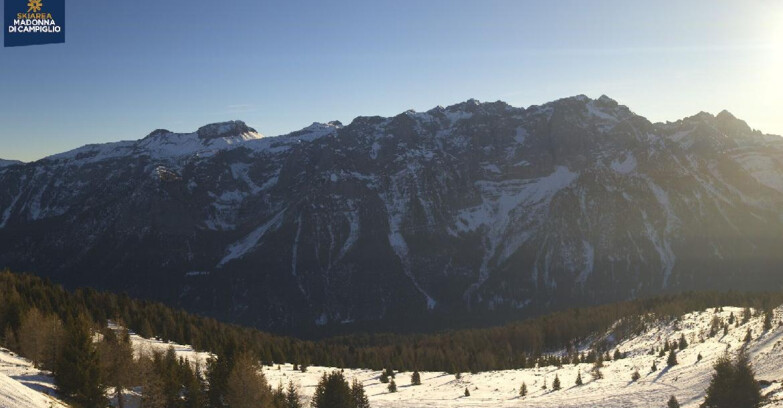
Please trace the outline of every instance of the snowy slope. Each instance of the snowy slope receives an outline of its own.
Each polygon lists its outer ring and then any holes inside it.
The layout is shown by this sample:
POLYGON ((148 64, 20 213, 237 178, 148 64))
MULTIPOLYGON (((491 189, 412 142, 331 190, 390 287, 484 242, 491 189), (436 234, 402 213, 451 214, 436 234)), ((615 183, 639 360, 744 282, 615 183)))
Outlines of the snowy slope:
MULTIPOLYGON (((712 339, 708 337, 710 324, 715 313, 711 310, 686 314, 679 322, 659 325, 634 338, 619 344, 619 349, 630 354, 628 358, 605 363, 602 380, 594 380, 590 374, 591 364, 568 365, 561 368, 551 367, 531 369, 498 371, 475 374, 463 373, 459 380, 452 374, 436 372, 422 372, 422 386, 410 386, 410 372, 396 374, 397 393, 389 393, 385 385, 379 382, 380 371, 360 370, 344 370, 348 379, 356 378, 363 382, 373 407, 519 407, 663 407, 671 395, 675 395, 683 407, 696 408, 701 402, 713 372, 712 365, 725 351, 736 352, 744 344, 742 340, 748 328, 754 332, 754 339, 748 345, 757 379, 776 382, 762 390, 766 394, 773 394, 773 402, 767 407, 783 407, 783 392, 780 385, 783 375, 783 328, 777 324, 783 317, 783 306, 776 310, 774 327, 770 332, 762 334, 763 317, 752 318, 747 324, 730 328, 726 337, 721 333, 712 339), (661 347, 664 340, 675 341, 683 333, 691 344, 678 354, 679 365, 666 369, 666 358, 649 355, 650 347, 661 347), (529 395, 523 399, 518 396, 519 388, 523 381, 527 384, 529 395), (559 391, 551 391, 551 385, 556 374, 563 388, 559 391), (584 386, 574 386, 577 371, 581 371, 584 386), (631 381, 631 375, 637 368, 642 378, 635 383, 631 381), (659 370, 655 372, 649 371, 654 360, 659 370), (463 397, 466 386, 470 391, 471 397, 463 397), (540 389, 545 378, 549 390, 540 389), (699 352, 703 357, 702 361, 696 362, 699 352), (703 343, 699 341, 700 335, 706 339, 703 343)), ((292 380, 301 385, 304 394, 311 396, 320 376, 333 368, 311 367, 304 373, 293 371, 291 365, 283 365, 279 371, 276 366, 264 368, 264 373, 272 386, 292 380)), ((717 315, 726 321, 731 312, 740 317, 743 309, 727 307, 717 315)))
POLYGON ((56 394, 51 374, 36 369, 31 362, 18 356, 4 348, 0 348, 0 408, 47 408, 68 407, 63 403, 52 396, 56 394))
MULTIPOLYGON (((712 365, 726 350, 735 354, 741 347, 747 347, 758 379, 772 382, 761 391, 771 397, 766 407, 783 407, 783 358, 783 306, 776 308, 772 330, 762 333, 763 316, 755 317, 745 324, 731 325, 726 335, 721 331, 714 337, 709 337, 710 325, 715 316, 726 322, 732 312, 739 320, 744 309, 727 306, 717 313, 712 309, 690 313, 674 321, 657 324, 639 335, 618 344, 617 348, 628 354, 628 358, 604 363, 603 379, 594 380, 590 373, 592 364, 566 365, 561 368, 553 367, 485 372, 476 374, 463 373, 459 380, 452 374, 440 372, 421 372, 422 386, 410 386, 410 372, 396 374, 398 393, 388 393, 386 384, 379 383, 380 371, 346 368, 345 375, 350 382, 354 377, 363 383, 373 407, 578 407, 662 407, 671 395, 675 395, 683 407, 696 408, 701 403, 713 372, 712 365), (684 334, 690 345, 677 355, 679 364, 670 368, 666 368, 666 358, 648 354, 651 348, 679 339, 684 334), (528 396, 522 398, 517 395, 523 380, 528 388, 528 396), (556 374, 563 388, 557 392, 550 389, 556 374), (743 340, 749 328, 753 334, 753 340, 746 345, 743 340), (585 385, 577 386, 573 382, 580 371, 585 385), (636 382, 632 382, 630 376, 637 369, 642 377, 636 382), (658 368, 654 373, 650 369, 654 360, 658 368), (464 397, 465 387, 470 390, 471 397, 464 397), (540 388, 545 380, 548 386, 547 391, 540 388), (698 353, 704 358, 697 362, 698 353)), ((53 392, 52 379, 33 367, 29 361, 15 356, 7 350, 0 348, 0 407, 49 407, 51 401, 55 407, 66 406, 45 394, 53 392)), ((290 379, 299 385, 304 396, 310 398, 321 375, 337 368, 311 366, 305 374, 294 370, 291 363, 262 368, 270 385, 274 387, 281 383, 285 386, 290 379)), ((192 347, 148 339, 132 334, 131 339, 137 353, 147 353, 154 350, 163 352, 173 346, 177 355, 201 364, 202 369, 209 354, 194 351, 192 347)), ((138 393, 128 394, 128 406, 134 406, 138 393)))

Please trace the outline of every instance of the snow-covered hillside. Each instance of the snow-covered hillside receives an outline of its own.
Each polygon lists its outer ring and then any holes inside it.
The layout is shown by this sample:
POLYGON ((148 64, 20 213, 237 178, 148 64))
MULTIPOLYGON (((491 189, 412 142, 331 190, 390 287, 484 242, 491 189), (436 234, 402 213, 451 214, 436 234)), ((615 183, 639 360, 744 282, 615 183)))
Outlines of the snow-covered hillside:
POLYGON ((56 393, 53 379, 50 374, 36 369, 31 362, 4 348, 0 348, 0 408, 49 408, 68 407, 55 397, 56 393))
MULTIPOLYGON (((725 337, 722 331, 714 337, 709 337, 710 326, 714 315, 726 321, 732 312, 739 318, 742 308, 726 307, 717 314, 712 310, 691 313, 684 316, 676 323, 661 324, 628 341, 621 342, 618 346, 621 351, 628 353, 628 358, 604 363, 603 379, 594 380, 590 373, 592 364, 584 364, 532 369, 498 371, 475 374, 463 373, 460 379, 451 374, 436 372, 422 372, 422 386, 410 386, 410 372, 396 374, 398 393, 388 393, 387 385, 379 382, 380 372, 367 370, 344 370, 348 379, 356 378, 363 382, 373 407, 520 407, 663 407, 671 395, 675 395, 683 407, 697 407, 702 401, 713 372, 713 362, 727 350, 733 354, 746 344, 743 340, 749 327, 753 332, 753 340, 747 344, 758 379, 773 382, 761 391, 766 395, 771 395, 772 402, 765 407, 783 407, 783 393, 780 382, 783 378, 783 328, 778 324, 783 317, 783 307, 776 308, 773 329, 762 334, 763 317, 754 317, 748 323, 730 327, 725 337), (679 364, 669 369, 666 365, 666 357, 649 354, 652 347, 661 348, 664 341, 678 340, 683 333, 690 345, 677 356, 679 364), (552 382, 557 374, 561 382, 562 390, 552 391, 552 382), (528 396, 519 398, 519 388, 523 381, 527 384, 528 396), (585 385, 575 386, 575 380, 580 371, 585 385), (630 377, 636 369, 642 377, 634 383, 630 377), (464 397, 465 388, 469 389, 471 396, 464 397), (657 366, 657 371, 651 372, 653 361, 657 366), (541 389, 545 380, 548 390, 541 389), (696 361, 699 354, 704 358, 700 361, 696 361)), ((263 368, 270 385, 292 381, 301 385, 304 394, 311 396, 320 376, 334 368, 310 367, 305 374, 294 370, 291 365, 283 365, 279 371, 276 366, 263 368)))
MULTIPOLYGON (((765 408, 783 407, 783 325, 783 306, 776 308, 771 331, 763 332, 763 315, 751 318, 746 324, 730 325, 726 335, 721 329, 713 338, 709 336, 712 321, 716 317, 726 322, 731 314, 740 319, 743 309, 725 306, 719 313, 712 309, 687 314, 675 321, 661 323, 616 346, 629 357, 604 363, 603 378, 596 381, 591 374, 592 364, 487 372, 475 374, 463 373, 458 380, 453 374, 438 372, 421 372, 422 386, 410 386, 410 372, 396 373, 397 393, 389 393, 386 385, 379 381, 380 371, 356 369, 345 369, 345 375, 348 380, 355 378, 363 383, 373 407, 594 407, 662 407, 672 394, 685 407, 695 408, 701 403, 713 372, 713 363, 726 351, 734 354, 743 347, 747 347, 758 380, 765 380, 772 384, 762 387, 762 393, 771 397, 765 408), (682 334, 690 344, 677 354, 678 365, 667 369, 665 357, 650 354, 651 347, 660 348, 664 342, 678 340, 682 334), (523 381, 528 386, 528 396, 519 398, 519 389, 523 381), (562 390, 552 391, 552 383, 556 375, 561 382, 562 390), (579 371, 585 384, 577 387, 574 382, 579 371), (642 376, 636 383, 630 379, 636 369, 642 376), (752 340, 746 344, 744 340, 749 328, 752 333, 752 340), (465 387, 471 392, 469 397, 464 396, 465 387), (650 371, 654 361, 658 371, 650 371), (542 386, 545 381, 548 387, 545 391, 542 386), (704 358, 697 360, 699 353, 704 358)), ((66 407, 61 402, 50 396, 55 394, 52 377, 34 368, 30 362, 5 349, 0 349, 0 408, 32 408, 66 407)), ((292 364, 282 364, 262 368, 270 385, 274 387, 281 383, 285 386, 291 380, 300 386, 304 396, 309 399, 322 375, 338 368, 310 366, 305 373, 293 369, 292 364)), ((143 338, 134 334, 131 339, 137 354, 174 348, 177 355, 199 363, 203 369, 209 353, 195 352, 192 347, 143 338)), ((138 389, 128 395, 128 407, 138 403, 138 389)))

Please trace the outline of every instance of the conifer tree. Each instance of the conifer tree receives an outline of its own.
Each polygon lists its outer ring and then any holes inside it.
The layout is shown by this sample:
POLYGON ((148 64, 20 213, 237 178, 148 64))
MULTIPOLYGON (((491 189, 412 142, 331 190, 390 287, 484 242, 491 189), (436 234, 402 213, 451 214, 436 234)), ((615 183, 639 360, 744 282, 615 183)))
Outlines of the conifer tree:
POLYGON ((669 354, 667 358, 667 366, 671 367, 678 364, 676 353, 675 349, 671 349, 669 354))
POLYGON ((581 375, 581 371, 578 371, 578 373, 575 381, 575 385, 579 386, 583 385, 583 381, 581 375))
POLYGON ((592 374, 595 380, 598 380, 603 378, 603 373, 602 375, 601 369, 603 366, 603 362, 601 358, 599 357, 595 362, 592 369, 592 374))
POLYGON ((525 382, 522 382, 519 393, 520 397, 525 397, 527 394, 527 387, 525 382))
POLYGON ((192 370, 188 362, 184 367, 183 375, 184 407, 187 408, 203 408, 206 404, 204 382, 200 373, 200 367, 198 362, 192 370))
POLYGON ((769 331, 772 327, 772 323, 773 311, 769 309, 765 311, 765 314, 763 326, 763 331, 765 332, 769 331))
POLYGON ((685 337, 684 334, 681 334, 681 337, 680 337, 678 346, 679 350, 683 350, 688 347, 688 342, 687 342, 685 337))
POLYGON ((465 397, 469 397, 471 395, 468 388, 466 386, 464 394, 465 397))
MULTIPOLYGON (((379 381, 384 384, 389 383, 389 378, 385 370, 383 370, 379 378, 379 381)), ((459 375, 459 373, 456 374, 459 375)), ((459 378, 458 376, 457 378, 459 378)))
POLYGON ((133 351, 127 329, 119 329, 117 333, 111 329, 105 329, 103 335, 103 340, 99 343, 98 348, 101 365, 101 370, 107 386, 113 387, 117 400, 117 404, 119 408, 124 408, 123 390, 130 387, 134 378, 134 366, 133 351))
POLYGON ((345 379, 343 373, 336 370, 329 374, 324 373, 317 386, 311 401, 311 408, 352 408, 354 401, 352 391, 349 385, 345 379))
POLYGON ((272 392, 272 397, 271 406, 277 408, 285 408, 287 404, 287 395, 282 383, 283 382, 278 382, 277 386, 272 392))
POLYGON ((397 387, 395 382, 394 379, 391 379, 389 383, 387 388, 390 393, 394 393, 397 392, 397 387))
POLYGON ((750 319, 752 317, 752 313, 750 308, 748 307, 746 307, 743 312, 742 320, 742 324, 746 324, 750 319))
POLYGON ((99 357, 92 340, 92 334, 89 321, 82 315, 70 320, 66 326, 62 352, 57 362, 54 374, 55 383, 62 394, 71 397, 82 405, 89 406, 102 406, 107 402, 104 393, 103 382, 101 378, 99 357))
POLYGON ((287 387, 285 395, 285 408, 303 408, 302 399, 300 392, 298 388, 291 379, 287 387))
POLYGON ((653 363, 651 367, 651 372, 653 372, 657 371, 657 366, 655 361, 653 361, 653 363))
POLYGON ((561 386, 559 378, 557 374, 556 374, 555 378, 553 381, 552 387, 554 391, 560 390, 561 388, 561 386))
POLYGON ((640 374, 637 369, 632 373, 631 378, 633 382, 638 381, 640 378, 640 374))
POLYGON ((705 402, 701 406, 707 408, 732 408, 736 407, 751 408, 759 407, 761 403, 761 396, 760 387, 755 378, 755 374, 751 366, 747 354, 741 350, 735 362, 732 362, 728 355, 721 356, 714 366, 715 372, 706 392, 705 402))
POLYGON ((419 373, 416 369, 411 376, 411 384, 415 386, 416 385, 421 385, 421 378, 419 373))
POLYGON ((672 395, 668 401, 667 404, 667 408, 680 408, 680 405, 678 401, 674 395, 672 395))
POLYGON ((267 383, 265 377, 260 371, 261 367, 249 353, 243 353, 237 356, 227 382, 227 391, 225 400, 231 408, 248 408, 262 406, 270 406, 272 399, 271 391, 267 383))
POLYGON ((353 402, 353 406, 350 408, 370 408, 369 401, 364 389, 363 385, 355 378, 352 383, 351 389, 351 393, 353 402))
POLYGON ((750 342, 752 339, 752 332, 750 328, 748 328, 746 334, 746 335, 744 338, 744 342, 750 342))

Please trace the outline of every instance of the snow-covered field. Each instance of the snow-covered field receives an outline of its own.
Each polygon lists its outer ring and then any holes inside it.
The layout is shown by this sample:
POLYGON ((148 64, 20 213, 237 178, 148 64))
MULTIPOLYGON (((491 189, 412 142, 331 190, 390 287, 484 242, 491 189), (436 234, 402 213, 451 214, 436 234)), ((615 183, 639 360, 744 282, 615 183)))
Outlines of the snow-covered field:
MULTIPOLYGON (((713 310, 691 313, 683 316, 676 330, 674 323, 655 327, 632 339, 619 344, 619 349, 630 354, 628 358, 604 363, 603 379, 594 380, 590 373, 592 364, 570 365, 532 369, 496 371, 476 374, 462 373, 460 380, 450 373, 422 372, 422 386, 410 386, 410 372, 396 374, 397 393, 389 393, 385 384, 379 382, 380 371, 346 369, 344 373, 349 380, 356 378, 363 382, 371 403, 375 407, 593 407, 664 407, 670 396, 674 394, 683 407, 697 407, 701 402, 712 375, 714 361, 727 350, 735 352, 741 348, 748 328, 752 329, 754 338, 748 345, 758 380, 776 381, 761 392, 772 395, 773 402, 766 407, 783 407, 783 393, 780 382, 783 378, 783 329, 778 323, 783 317, 783 307, 776 309, 773 329, 762 335, 763 317, 752 318, 747 324, 737 327, 731 326, 726 336, 721 332, 713 338, 708 337, 710 324, 715 314, 713 310), (690 345, 678 354, 679 364, 671 368, 666 367, 666 358, 649 355, 651 347, 661 348, 664 340, 677 340, 683 333, 690 345), (554 392, 551 385, 556 375, 560 378, 562 389, 554 392), (519 388, 524 380, 529 394, 523 398, 519 397, 519 388), (584 385, 575 386, 576 372, 580 370, 584 385), (642 377, 636 382, 631 382, 631 374, 637 369, 642 377), (654 360, 658 368, 655 373, 650 370, 654 360), (463 396, 466 386, 470 392, 470 397, 463 396), (541 389, 545 378, 548 390, 541 389), (706 339, 702 344, 699 340, 700 334, 706 339), (704 359, 697 362, 699 352, 704 359)), ((272 386, 292 380, 301 385, 304 395, 311 396, 322 373, 333 368, 309 367, 306 373, 294 372, 291 365, 283 365, 279 371, 276 366, 263 368, 265 375, 272 386)), ((741 308, 725 307, 719 316, 727 321, 731 311, 739 319, 742 312, 741 308)))
MULTIPOLYGON (((436 372, 421 372, 422 386, 410 386, 410 372, 396 374, 397 393, 388 393, 387 385, 379 382, 380 371, 347 369, 343 372, 349 381, 355 378, 363 383, 373 407, 618 407, 663 407, 671 395, 675 395, 683 407, 695 408, 700 404, 713 372, 712 365, 725 351, 735 352, 745 345, 744 338, 748 329, 752 329, 753 339, 746 346, 751 356, 757 379, 772 382, 761 390, 772 401, 765 407, 783 407, 783 325, 783 306, 776 309, 772 330, 763 333, 763 316, 755 317, 745 324, 731 325, 726 336, 721 330, 715 337, 709 338, 710 323, 715 315, 726 321, 732 311, 738 320, 742 314, 742 308, 725 307, 722 312, 715 313, 713 309, 686 314, 678 321, 655 326, 638 336, 618 344, 619 349, 628 354, 628 358, 604 363, 603 379, 594 380, 591 374, 592 364, 566 365, 560 368, 554 367, 486 372, 477 374, 463 373, 459 380, 452 374, 436 372), (669 369, 666 365, 666 357, 649 354, 652 347, 660 348, 664 342, 678 340, 683 333, 690 345, 677 355, 679 364, 669 369), (554 392, 551 386, 556 374, 560 380, 562 389, 554 392), (524 381, 529 392, 525 398, 519 397, 519 388, 524 381), (580 372, 585 385, 575 386, 576 373, 580 372), (636 369, 642 377, 634 383, 630 378, 636 369), (659 370, 650 372, 654 361, 659 370), (465 388, 469 389, 471 396, 464 397, 465 388), (541 389, 545 380, 548 388, 541 389), (704 358, 697 362, 699 354, 704 358)), ((0 407, 6 408, 65 406, 48 394, 54 394, 51 377, 34 368, 31 363, 4 349, 0 349, 0 407)), ((309 399, 321 375, 335 368, 310 366, 305 374, 295 370, 289 363, 262 368, 268 382, 274 387, 281 383, 285 386, 291 380, 300 385, 303 394, 309 399)), ((131 335, 137 354, 154 350, 165 351, 172 344, 131 335)), ((176 353, 193 361, 199 360, 202 366, 209 354, 194 351, 191 347, 173 344, 176 353)))
POLYGON ((18 356, 4 348, 0 348, 0 407, 5 408, 54 408, 67 406, 55 398, 56 393, 52 377, 47 373, 36 369, 31 362, 18 356))

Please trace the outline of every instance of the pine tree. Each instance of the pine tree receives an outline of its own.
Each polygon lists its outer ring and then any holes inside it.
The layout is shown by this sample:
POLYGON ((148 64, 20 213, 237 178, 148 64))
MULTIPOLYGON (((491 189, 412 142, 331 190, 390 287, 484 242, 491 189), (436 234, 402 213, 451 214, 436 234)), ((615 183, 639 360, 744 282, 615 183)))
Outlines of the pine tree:
POLYGON ((668 401, 667 404, 667 408, 680 408, 680 405, 678 401, 674 395, 672 395, 668 401))
POLYGON ((671 367, 678 364, 677 360, 676 351, 673 349, 671 349, 667 359, 667 366, 671 367))
POLYGON ((772 325, 773 311, 769 309, 765 311, 765 314, 763 326, 763 331, 765 332, 769 331, 772 327, 772 325))
POLYGON ((640 378, 640 374, 637 369, 632 373, 631 378, 633 382, 638 381, 640 378))
POLYGON ((722 356, 714 365, 715 372, 706 392, 705 402, 701 406, 707 408, 728 408, 732 407, 755 408, 760 406, 761 400, 760 386, 755 379, 755 375, 748 358, 744 351, 740 351, 735 363, 726 355, 722 356))
POLYGON ((369 400, 366 394, 363 386, 358 380, 354 379, 352 383, 351 389, 351 393, 353 402, 352 408, 370 408, 369 400))
POLYGON ((271 406, 277 408, 285 408, 287 403, 286 398, 287 397, 286 392, 283 386, 282 382, 278 382, 278 386, 272 392, 272 397, 271 406))
POLYGON ((421 385, 421 378, 419 373, 416 369, 411 376, 411 384, 415 386, 416 385, 421 385))
POLYGON ((613 360, 618 360, 623 358, 623 354, 622 353, 619 349, 616 349, 613 355, 613 360))
POLYGON ((57 362, 54 377, 58 389, 62 394, 70 397, 85 406, 103 406, 106 402, 100 370, 100 362, 98 354, 92 341, 92 334, 89 321, 83 315, 69 321, 65 328, 64 342, 62 352, 57 362))
POLYGON ((350 387, 345 379, 343 374, 338 371, 334 371, 329 374, 324 373, 317 386, 311 401, 311 408, 352 408, 354 401, 352 391, 350 387))
POLYGON ((287 387, 285 395, 285 408, 303 408, 302 399, 300 392, 298 388, 291 379, 287 387))
POLYGON ((746 335, 744 338, 744 342, 750 342, 752 339, 752 332, 750 328, 748 328, 746 334, 746 335))
POLYGON ((583 381, 581 375, 581 371, 578 371, 578 373, 575 381, 575 385, 579 386, 583 385, 583 381))
POLYGON ((657 366, 655 361, 653 361, 653 363, 651 367, 651 372, 653 372, 657 371, 657 366))
POLYGON ((107 386, 114 388, 118 407, 123 408, 124 406, 123 390, 133 385, 134 369, 133 350, 131 345, 129 333, 126 329, 120 329, 117 334, 111 329, 104 330, 103 340, 99 343, 98 348, 100 358, 102 374, 107 386))
POLYGON ((187 370, 183 373, 184 405, 185 408, 203 408, 206 404, 204 382, 201 377, 199 364, 197 363, 193 370, 190 369, 190 364, 186 365, 187 370))
POLYGON ((688 347, 688 343, 685 338, 684 334, 681 334, 681 336, 679 342, 679 350, 683 350, 688 347))
POLYGON ((237 356, 227 382, 227 392, 224 400, 233 408, 248 408, 262 406, 270 406, 272 399, 271 391, 267 383, 265 377, 261 371, 261 367, 249 353, 243 353, 237 356))
POLYGON ((748 307, 746 307, 743 312, 742 321, 743 326, 745 324, 749 321, 752 316, 752 313, 750 308, 748 307))
POLYGON ((465 397, 469 397, 470 395, 469 389, 466 386, 464 394, 465 397))
POLYGON ((700 352, 697 356, 697 362, 701 361, 703 357, 702 356, 700 352))
MULTIPOLYGON (((385 370, 383 370, 379 378, 379 381, 384 384, 389 383, 389 378, 385 370)), ((459 373, 458 374, 459 376, 459 373)))
POLYGON ((527 387, 525 382, 523 382, 520 388, 520 389, 519 393, 520 397, 525 397, 527 394, 527 387))
POLYGON ((557 374, 556 375, 552 385, 554 391, 560 390, 561 388, 561 386, 559 378, 557 374))
POLYGON ((603 366, 603 360, 599 357, 595 362, 592 369, 592 374, 595 380, 599 380, 603 378, 603 373, 602 375, 601 369, 603 366))
POLYGON ((395 382, 394 379, 391 379, 389 383, 387 388, 390 393, 394 393, 397 392, 397 387, 395 382))

